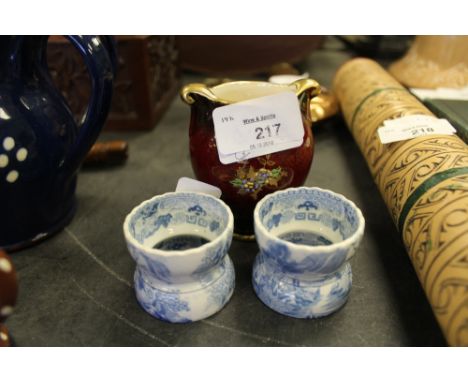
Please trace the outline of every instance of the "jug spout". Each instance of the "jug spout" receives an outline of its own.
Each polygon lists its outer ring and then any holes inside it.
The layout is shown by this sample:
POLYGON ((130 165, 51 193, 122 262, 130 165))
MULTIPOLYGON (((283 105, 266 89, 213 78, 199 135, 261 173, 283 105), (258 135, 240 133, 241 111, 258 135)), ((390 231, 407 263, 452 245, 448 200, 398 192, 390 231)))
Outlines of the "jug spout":
POLYGON ((195 104, 195 100, 193 97, 195 94, 205 98, 210 101, 216 103, 223 103, 213 92, 208 86, 202 83, 193 83, 183 87, 180 93, 183 101, 189 105, 195 104))

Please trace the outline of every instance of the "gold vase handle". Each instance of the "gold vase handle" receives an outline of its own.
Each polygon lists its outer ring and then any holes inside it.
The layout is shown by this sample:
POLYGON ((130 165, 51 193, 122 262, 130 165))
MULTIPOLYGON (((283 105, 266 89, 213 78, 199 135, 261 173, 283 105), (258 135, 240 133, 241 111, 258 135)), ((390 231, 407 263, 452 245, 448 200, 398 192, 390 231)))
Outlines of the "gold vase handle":
POLYGON ((187 103, 188 105, 192 105, 196 100, 192 97, 193 94, 197 94, 202 96, 207 99, 213 102, 219 102, 218 98, 211 90, 208 86, 202 83, 193 83, 183 87, 180 92, 181 97, 183 101, 187 103))
POLYGON ((339 105, 338 100, 334 93, 324 88, 323 87, 320 94, 314 98, 310 100, 309 109, 311 122, 315 122, 323 120, 338 114, 339 110, 339 105))
POLYGON ((308 96, 306 101, 308 104, 307 117, 312 122, 317 122, 328 118, 338 113, 339 110, 338 101, 335 95, 327 89, 322 87, 314 80, 309 78, 306 78, 295 81, 289 85, 295 87, 296 94, 299 98, 303 92, 307 92, 308 96))
POLYGON ((321 88, 318 82, 310 78, 305 78, 294 81, 289 86, 294 88, 295 93, 297 97, 299 97, 305 92, 309 93, 308 94, 309 98, 312 98, 320 94, 321 90, 321 88))

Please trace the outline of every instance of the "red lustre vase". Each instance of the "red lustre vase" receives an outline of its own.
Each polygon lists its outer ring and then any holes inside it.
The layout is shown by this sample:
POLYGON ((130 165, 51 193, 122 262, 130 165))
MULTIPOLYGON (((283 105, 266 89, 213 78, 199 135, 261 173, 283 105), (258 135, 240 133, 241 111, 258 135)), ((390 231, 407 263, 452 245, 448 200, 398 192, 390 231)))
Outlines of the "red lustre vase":
POLYGON ((0 347, 12 346, 12 340, 6 327, 3 323, 9 315, 13 312, 13 308, 16 302, 18 289, 17 277, 15 269, 11 260, 4 251, 0 249, 0 347))
POLYGON ((302 79, 287 85, 275 84, 266 82, 244 81, 228 82, 212 87, 197 83, 185 86, 181 91, 181 97, 191 108, 191 116, 189 132, 191 163, 197 179, 218 187, 222 190, 222 198, 231 208, 235 218, 234 237, 239 239, 254 240, 253 211, 257 202, 267 194, 290 187, 297 187, 303 185, 308 174, 313 159, 314 141, 311 129, 312 118, 310 105, 311 99, 320 93, 320 85, 312 79, 302 79), (216 108, 245 100, 276 94, 284 91, 295 92, 300 106, 304 131, 303 144, 298 147, 229 164, 222 164, 219 159, 214 129, 213 112, 216 108))

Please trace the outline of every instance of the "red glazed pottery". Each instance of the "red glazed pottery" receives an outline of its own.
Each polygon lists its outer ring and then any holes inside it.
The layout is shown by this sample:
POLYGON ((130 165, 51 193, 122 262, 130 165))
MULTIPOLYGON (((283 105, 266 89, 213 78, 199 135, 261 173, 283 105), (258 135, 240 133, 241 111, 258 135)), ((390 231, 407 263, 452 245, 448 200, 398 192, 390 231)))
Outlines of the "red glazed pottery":
POLYGON ((302 79, 287 85, 274 84, 266 82, 244 81, 228 82, 212 87, 201 84, 189 84, 181 90, 182 99, 191 106, 191 116, 189 133, 191 161, 194 172, 197 179, 218 187, 222 190, 222 198, 231 208, 235 218, 235 238, 253 239, 253 211, 257 202, 268 193, 289 187, 297 187, 303 185, 312 163, 314 142, 311 127, 310 100, 320 93, 320 85, 312 79, 302 79), (212 113, 218 107, 250 99, 271 95, 285 91, 294 92, 298 98, 302 115, 304 137, 302 146, 226 165, 220 162, 215 137, 212 113))
POLYGON ((11 345, 11 338, 7 329, 2 323, 12 312, 16 301, 18 288, 17 285, 17 278, 15 269, 10 259, 5 252, 0 249, 0 347, 9 346, 11 345))

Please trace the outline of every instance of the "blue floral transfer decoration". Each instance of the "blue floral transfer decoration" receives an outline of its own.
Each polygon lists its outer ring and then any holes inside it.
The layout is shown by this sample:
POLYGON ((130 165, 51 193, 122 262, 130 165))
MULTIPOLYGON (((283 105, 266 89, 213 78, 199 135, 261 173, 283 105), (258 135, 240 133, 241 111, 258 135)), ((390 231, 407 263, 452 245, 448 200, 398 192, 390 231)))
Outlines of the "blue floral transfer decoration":
POLYGON ((210 224, 209 228, 211 232, 213 232, 219 229, 220 225, 218 221, 214 220, 210 223, 210 224))
POLYGON ((151 272, 154 277, 169 284, 171 283, 171 274, 168 268, 162 262, 155 259, 153 259, 149 260, 145 258, 145 261, 149 271, 151 272))
POLYGON ((298 205, 298 209, 305 208, 308 212, 310 209, 314 209, 316 210, 318 209, 317 205, 313 202, 308 200, 303 203, 298 205))
POLYGON ((206 212, 200 205, 196 205, 191 207, 188 209, 188 212, 193 212, 197 215, 199 216, 201 216, 199 215, 206 216, 206 212))
POLYGON ((264 219, 266 215, 268 215, 271 211, 273 206, 273 202, 270 202, 266 207, 262 209, 260 213, 262 221, 264 219))
POLYGON ((270 230, 274 227, 278 227, 279 224, 283 215, 280 213, 276 214, 275 213, 267 223, 267 227, 269 231, 270 230))
POLYGON ((339 309, 347 300, 351 287, 351 269, 348 263, 339 271, 331 275, 325 280, 318 282, 305 282, 295 278, 289 277, 265 264, 265 259, 261 255, 256 258, 254 266, 252 280, 254 289, 260 300, 273 310, 285 315, 298 318, 315 318, 325 316, 339 309))
POLYGON ((181 299, 180 294, 173 290, 169 292, 166 292, 150 286, 145 282, 141 272, 137 269, 135 276, 135 289, 138 301, 146 311, 155 317, 162 320, 172 322, 177 322, 181 323, 190 322, 191 320, 186 317, 184 313, 188 313, 190 311, 189 304, 181 299))
POLYGON ((161 195, 144 202, 127 216, 124 225, 124 232, 128 248, 136 263, 136 268, 134 281, 137 299, 144 310, 156 318, 171 322, 190 322, 204 319, 218 312, 228 301, 232 295, 235 281, 235 275, 233 265, 227 253, 232 240, 233 218, 229 208, 220 200, 204 194, 178 192, 161 195))
POLYGON ((218 246, 209 250, 205 255, 202 260, 200 264, 197 268, 192 274, 193 275, 200 274, 206 272, 210 268, 217 265, 226 253, 227 252, 226 248, 222 246, 218 246))
POLYGON ((318 253, 304 257, 302 261, 296 261, 292 259, 291 253, 287 245, 278 241, 270 241, 262 251, 262 254, 273 264, 280 268, 284 272, 295 274, 300 274, 306 272, 322 273, 326 274, 336 269, 345 261, 347 250, 345 249, 339 249, 332 253, 325 251, 322 253, 318 253))
POLYGON ((158 217, 155 223, 155 231, 156 231, 162 226, 166 227, 167 228, 172 218, 172 216, 169 212, 169 214, 167 214, 159 216, 158 217))
POLYGON ((352 280, 351 267, 348 261, 353 256, 362 238, 365 222, 359 209, 342 195, 315 187, 301 187, 282 190, 266 196, 258 203, 254 215, 255 230, 260 252, 255 261, 253 271, 253 279, 254 289, 259 298, 268 306, 277 312, 290 316, 301 318, 321 317, 337 310, 346 302, 351 288, 352 280))
POLYGON ((216 274, 220 273, 221 275, 215 279, 212 272, 201 273, 197 274, 199 280, 206 289, 208 300, 210 304, 224 306, 232 295, 234 289, 235 279, 234 267, 230 258, 227 256, 217 271, 216 274))

